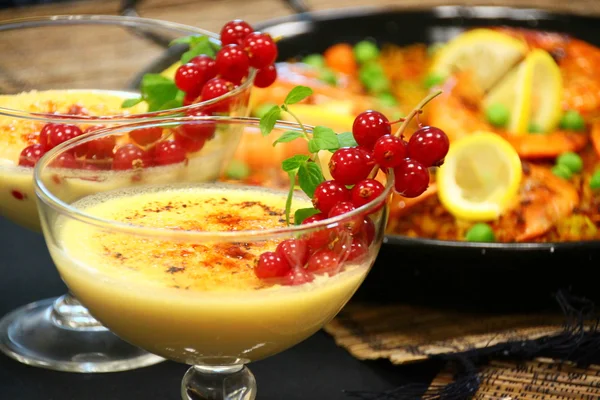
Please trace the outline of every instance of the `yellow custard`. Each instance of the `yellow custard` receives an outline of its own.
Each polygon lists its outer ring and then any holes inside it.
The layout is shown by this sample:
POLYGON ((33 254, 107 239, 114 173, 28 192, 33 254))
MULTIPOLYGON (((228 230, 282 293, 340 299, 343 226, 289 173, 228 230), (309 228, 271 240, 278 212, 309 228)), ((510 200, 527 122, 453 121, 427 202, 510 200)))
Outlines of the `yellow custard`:
MULTIPOLYGON (((316 332, 340 310, 364 279, 374 255, 360 265, 349 265, 336 276, 319 276, 312 282, 297 286, 266 285, 256 278, 252 269, 259 254, 274 249, 278 242, 274 240, 258 242, 247 239, 243 243, 159 239, 105 230, 72 219, 60 218, 55 229, 57 242, 49 241, 49 247, 63 279, 92 314, 123 339, 159 355, 190 364, 208 362, 216 358, 235 357, 251 361, 265 357, 290 347, 316 332)), ((97 217, 150 227, 165 227, 204 231, 234 231, 257 230, 284 226, 285 193, 250 187, 242 189, 222 184, 179 187, 156 187, 146 192, 119 192, 114 196, 91 196, 78 202, 76 206, 97 217)), ((295 207, 308 207, 309 199, 297 198, 294 202, 295 207)))

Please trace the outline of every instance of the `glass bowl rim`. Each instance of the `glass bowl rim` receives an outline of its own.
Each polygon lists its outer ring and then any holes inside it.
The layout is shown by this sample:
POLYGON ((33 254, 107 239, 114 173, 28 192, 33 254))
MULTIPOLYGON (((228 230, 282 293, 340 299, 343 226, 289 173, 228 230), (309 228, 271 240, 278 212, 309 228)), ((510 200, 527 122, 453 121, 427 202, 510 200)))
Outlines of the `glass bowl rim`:
MULTIPOLYGON (((53 26, 88 25, 107 25, 125 27, 136 27, 161 28, 189 35, 203 35, 208 37, 216 43, 220 44, 219 35, 203 29, 179 23, 163 20, 130 16, 91 14, 87 15, 56 15, 29 17, 0 21, 0 32, 22 29, 53 26)), ((244 91, 253 84, 257 71, 251 67, 247 79, 228 93, 213 99, 181 107, 157 111, 132 114, 119 114, 108 116, 80 116, 65 114, 38 113, 25 111, 4 107, 0 107, 0 116, 11 117, 30 120, 36 120, 48 123, 69 123, 73 124, 92 123, 127 123, 132 121, 141 122, 159 117, 163 118, 180 113, 203 108, 228 98, 234 97, 244 91)), ((93 89, 80 89, 84 90, 95 90, 93 89)), ((115 92, 114 89, 107 92, 115 92)))
MULTIPOLYGON (((289 237, 295 234, 299 235, 323 229, 332 229, 343 223, 361 216, 365 217, 369 214, 378 211, 377 208, 386 203, 394 185, 394 177, 393 170, 389 171, 383 191, 378 197, 348 213, 306 225, 292 225, 285 227, 260 230, 232 231, 186 231, 163 228, 156 228, 124 223, 102 218, 95 217, 84 212, 59 199, 45 185, 41 178, 50 162, 63 152, 83 143, 106 136, 128 132, 142 127, 171 126, 191 121, 202 121, 226 124, 248 126, 259 128, 261 119, 248 117, 235 117, 211 116, 209 117, 185 117, 162 119, 157 119, 149 123, 143 124, 139 123, 115 126, 77 137, 61 144, 47 152, 38 162, 34 168, 34 187, 38 200, 53 209, 64 217, 110 231, 148 237, 167 237, 171 240, 196 240, 201 239, 202 242, 219 241, 228 242, 237 242, 267 240, 283 237, 289 237)), ((302 132, 302 127, 295 122, 277 121, 274 128, 302 132)), ((314 127, 309 125, 303 125, 307 131, 312 132, 314 127)))

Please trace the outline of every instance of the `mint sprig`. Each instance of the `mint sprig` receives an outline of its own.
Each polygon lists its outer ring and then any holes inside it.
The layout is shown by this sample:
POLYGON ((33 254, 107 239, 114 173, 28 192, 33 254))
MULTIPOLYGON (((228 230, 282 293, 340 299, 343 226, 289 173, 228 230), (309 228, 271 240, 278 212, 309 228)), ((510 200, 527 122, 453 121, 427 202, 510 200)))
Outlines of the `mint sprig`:
MULTIPOLYGON (((182 107, 185 93, 177 88, 173 80, 160 74, 148 73, 143 76, 140 87, 141 97, 126 99, 121 106, 123 108, 129 108, 145 101, 148 105, 148 111, 152 112, 182 107)), ((186 44, 190 47, 180 58, 180 64, 185 64, 195 57, 204 54, 214 58, 221 46, 211 41, 209 37, 195 35, 174 39, 169 45, 186 44)))
MULTIPOLYGON (((297 139, 303 139, 307 141, 310 155, 295 155, 282 162, 282 169, 287 172, 290 180, 290 188, 286 202, 286 221, 289 226, 292 200, 296 182, 302 191, 311 198, 313 197, 316 187, 325 180, 321 166, 318 159, 318 152, 324 150, 333 152, 342 147, 356 146, 356 142, 350 131, 339 135, 329 128, 324 126, 315 126, 310 135, 305 127, 289 106, 301 102, 313 94, 312 89, 304 86, 296 86, 287 95, 283 104, 274 106, 266 112, 260 120, 259 126, 262 134, 266 136, 270 134, 281 117, 282 112, 288 113, 299 125, 300 131, 285 131, 273 142, 273 146, 278 144, 291 142, 297 139)), ((294 216, 294 223, 299 224, 305 219, 319 212, 313 208, 297 210, 294 216)))

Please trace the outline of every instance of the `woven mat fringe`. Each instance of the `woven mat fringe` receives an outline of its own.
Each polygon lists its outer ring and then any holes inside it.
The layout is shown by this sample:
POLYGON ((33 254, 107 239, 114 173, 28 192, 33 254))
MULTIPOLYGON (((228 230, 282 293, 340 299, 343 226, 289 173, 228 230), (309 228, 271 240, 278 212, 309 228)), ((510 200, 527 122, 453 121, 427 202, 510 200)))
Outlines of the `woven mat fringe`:
POLYGON ((564 317, 563 330, 558 334, 532 340, 514 341, 452 354, 440 354, 428 357, 449 362, 452 373, 446 373, 451 377, 450 382, 427 384, 415 383, 384 392, 346 391, 347 396, 365 400, 462 400, 471 398, 476 394, 482 383, 494 377, 484 367, 492 357, 497 358, 525 361, 544 356, 551 357, 561 362, 570 362, 578 366, 588 366, 600 351, 600 333, 598 329, 600 318, 592 301, 574 296, 561 290, 555 297, 564 317))

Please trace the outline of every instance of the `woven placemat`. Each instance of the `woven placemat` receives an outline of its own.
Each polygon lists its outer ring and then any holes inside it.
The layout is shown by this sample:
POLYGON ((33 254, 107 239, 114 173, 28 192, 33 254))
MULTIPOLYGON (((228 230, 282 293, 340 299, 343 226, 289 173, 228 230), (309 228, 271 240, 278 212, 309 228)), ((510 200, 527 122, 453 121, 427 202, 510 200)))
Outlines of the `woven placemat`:
MULTIPOLYGON (((475 400, 558 400, 574 399, 585 400, 600 399, 600 366, 594 365, 583 368, 571 363, 558 361, 546 358, 539 358, 532 361, 522 362, 493 360, 480 369, 479 380, 479 385, 475 393, 468 398, 475 400)), ((425 399, 441 398, 440 387, 446 387, 454 381, 454 375, 451 369, 447 369, 439 374, 432 382, 429 389, 421 398, 425 399)))
POLYGON ((409 363, 444 354, 456 354, 506 343, 537 339, 557 335, 563 332, 564 315, 532 314, 490 315, 412 306, 408 305, 383 305, 349 304, 325 329, 335 340, 337 344, 345 348, 357 359, 388 359, 395 364, 409 363))

